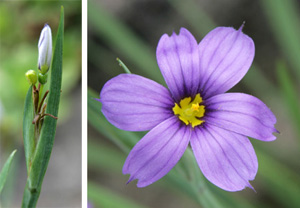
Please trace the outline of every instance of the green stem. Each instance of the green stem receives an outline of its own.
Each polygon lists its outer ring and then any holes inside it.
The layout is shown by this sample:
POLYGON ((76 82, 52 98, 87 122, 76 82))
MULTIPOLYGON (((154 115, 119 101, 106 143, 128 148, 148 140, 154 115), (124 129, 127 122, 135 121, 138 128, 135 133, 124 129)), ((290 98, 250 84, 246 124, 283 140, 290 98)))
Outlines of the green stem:
POLYGON ((131 74, 131 73, 127 66, 118 58, 116 60, 118 61, 120 66, 123 68, 126 73, 131 74))
POLYGON ((25 188, 23 195, 23 198, 22 207, 36 207, 36 204, 38 200, 40 193, 40 188, 39 190, 35 188, 30 187, 30 182, 28 177, 25 188))
POLYGON ((44 86, 45 85, 41 84, 39 92, 39 103, 40 103, 42 96, 44 86))

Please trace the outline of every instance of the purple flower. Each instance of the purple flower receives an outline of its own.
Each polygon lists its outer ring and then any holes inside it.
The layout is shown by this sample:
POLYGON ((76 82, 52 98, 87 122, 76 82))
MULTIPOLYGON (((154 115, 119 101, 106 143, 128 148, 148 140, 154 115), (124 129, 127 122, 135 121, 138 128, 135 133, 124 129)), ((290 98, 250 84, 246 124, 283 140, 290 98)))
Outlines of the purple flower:
POLYGON ((102 105, 102 111, 109 122, 121 129, 131 131, 141 131, 150 130, 134 147, 127 158, 123 168, 123 174, 131 174, 129 182, 138 178, 137 187, 145 187, 160 179, 170 171, 180 159, 188 146, 190 144, 200 168, 206 178, 215 185, 227 191, 237 191, 248 187, 252 188, 248 180, 254 180, 258 167, 257 157, 248 137, 252 137, 264 141, 272 141, 276 139, 273 133, 278 131, 273 127, 277 119, 267 106, 257 98, 247 94, 239 93, 225 93, 241 80, 250 67, 254 57, 255 51, 253 40, 242 32, 242 27, 238 30, 228 27, 218 27, 205 36, 199 45, 189 30, 181 28, 179 35, 174 33, 169 37, 166 33, 162 36, 158 44, 156 53, 158 65, 169 89, 149 79, 133 74, 122 74, 108 81, 104 86, 100 94, 100 101, 102 105))

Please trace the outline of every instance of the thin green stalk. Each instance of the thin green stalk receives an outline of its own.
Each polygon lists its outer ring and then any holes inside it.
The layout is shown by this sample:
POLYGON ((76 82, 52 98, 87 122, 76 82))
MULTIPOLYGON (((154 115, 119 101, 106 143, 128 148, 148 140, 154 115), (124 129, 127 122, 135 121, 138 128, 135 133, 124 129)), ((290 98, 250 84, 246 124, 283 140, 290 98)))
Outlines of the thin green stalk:
POLYGON ((118 61, 120 66, 123 68, 126 73, 131 74, 131 73, 127 66, 118 58, 116 60, 118 61))
MULTIPOLYGON (((24 192, 22 206, 23 208, 36 207, 36 206, 41 190, 43 179, 47 169, 48 164, 52 150, 56 129, 57 120, 50 116, 45 116, 40 134, 34 155, 32 161, 30 171, 27 179, 26 186, 24 192)), ((61 90, 62 70, 62 57, 63 45, 64 23, 64 11, 62 6, 61 11, 60 21, 57 34, 55 49, 53 57, 51 72, 50 90, 48 99, 47 108, 45 113, 57 117, 58 113, 61 90)))
POLYGON ((40 102, 43 94, 43 90, 44 86, 45 85, 41 84, 39 92, 39 102, 40 102))

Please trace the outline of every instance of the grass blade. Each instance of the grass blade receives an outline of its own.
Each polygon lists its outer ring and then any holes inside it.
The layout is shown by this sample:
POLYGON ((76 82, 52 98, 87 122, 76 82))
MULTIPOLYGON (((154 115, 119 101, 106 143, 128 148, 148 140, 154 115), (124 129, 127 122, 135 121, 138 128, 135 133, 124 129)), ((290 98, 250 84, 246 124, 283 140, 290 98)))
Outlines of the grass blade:
POLYGON ((35 139, 34 126, 32 122, 34 118, 34 111, 32 93, 32 86, 31 86, 28 91, 25 99, 25 103, 23 121, 23 137, 24 147, 26 162, 27 170, 27 174, 29 174, 31 164, 31 160, 33 156, 35 149, 36 144, 35 143, 35 139))
POLYGON ((6 162, 5 163, 0 173, 0 195, 1 193, 7 178, 11 164, 13 159, 16 152, 16 150, 14 150, 10 155, 6 162))

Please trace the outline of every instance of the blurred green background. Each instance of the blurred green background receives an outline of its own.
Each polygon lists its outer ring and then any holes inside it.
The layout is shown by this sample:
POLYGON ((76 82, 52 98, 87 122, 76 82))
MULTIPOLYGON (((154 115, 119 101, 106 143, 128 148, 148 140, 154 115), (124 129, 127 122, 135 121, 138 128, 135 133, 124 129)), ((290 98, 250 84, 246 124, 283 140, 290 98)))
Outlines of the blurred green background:
POLYGON ((89 179, 88 194, 89 201, 96 207, 197 207, 300 207, 300 104, 300 92, 300 3, 296 0, 260 0, 256 1, 246 0, 188 0, 184 1, 176 0, 131 0, 127 1, 117 0, 88 0, 88 83, 89 87, 88 104, 88 118, 89 122, 88 141, 88 175, 89 179), (145 132, 139 133, 127 132, 119 130, 108 123, 101 113, 101 104, 92 98, 99 98, 99 93, 105 82, 116 75, 124 72, 115 60, 118 56, 128 67, 132 73, 139 74, 164 84, 155 59, 155 51, 159 38, 165 33, 170 34, 174 31, 178 33, 180 27, 185 27, 194 35, 198 42, 211 30, 218 26, 232 26, 237 29, 246 21, 243 31, 255 41, 256 51, 254 62, 249 71, 242 81, 230 91, 247 93, 256 96, 268 105, 275 114, 277 118, 276 128, 280 131, 276 141, 268 143, 250 139, 257 154, 259 165, 258 173, 255 180, 251 182, 257 192, 247 189, 240 192, 231 193, 222 190, 208 182, 201 174, 190 151, 187 151, 183 158, 169 174, 159 181, 145 188, 136 188, 136 181, 126 185, 129 176, 122 175, 122 168, 129 151, 145 132))
POLYGON ((53 44, 54 47, 59 20, 61 5, 64 6, 65 14, 65 29, 63 59, 63 72, 61 105, 60 105, 57 131, 52 154, 37 207, 81 207, 81 0, 73 1, 1 1, 0 4, 0 169, 9 155, 15 148, 17 150, 7 183, 0 198, 2 207, 20 207, 22 200, 22 196, 26 181, 26 170, 24 153, 23 149, 22 128, 24 101, 29 85, 25 77, 26 71, 30 69, 37 70, 38 50, 38 42, 41 31, 45 23, 49 24, 52 30, 53 44))

